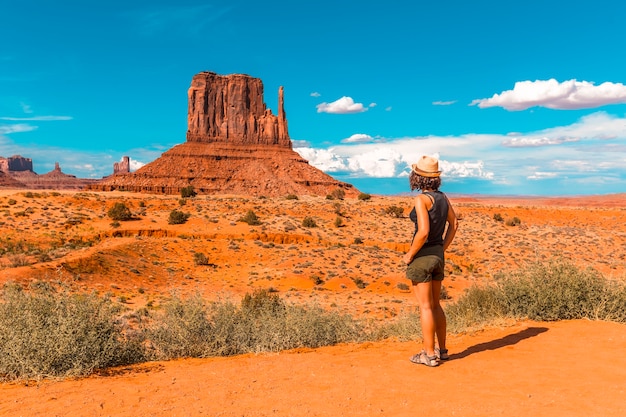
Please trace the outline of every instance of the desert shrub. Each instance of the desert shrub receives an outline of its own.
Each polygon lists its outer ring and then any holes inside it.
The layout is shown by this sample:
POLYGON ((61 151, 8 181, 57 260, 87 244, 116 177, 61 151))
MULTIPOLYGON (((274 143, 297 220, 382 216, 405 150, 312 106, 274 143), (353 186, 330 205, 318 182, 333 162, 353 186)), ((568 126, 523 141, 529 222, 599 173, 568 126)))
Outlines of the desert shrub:
POLYGON ((343 218, 340 216, 335 217, 334 226, 338 228, 343 226, 343 218))
POLYGON ((302 226, 308 228, 312 228, 317 227, 317 223, 316 222, 312 217, 308 216, 307 216, 303 219, 302 224, 302 226))
POLYGON ((163 304, 162 311, 151 326, 147 328, 147 337, 150 342, 152 356, 158 359, 170 359, 184 357, 206 357, 211 356, 212 324, 208 316, 206 303, 199 295, 184 299, 174 296, 163 304))
POLYGON ((260 225, 261 221, 253 210, 248 210, 248 211, 244 216, 239 219, 240 222, 244 222, 250 225, 260 225))
POLYGON ((199 252, 195 252, 193 257, 194 259, 194 264, 197 265, 209 265, 209 261, 208 257, 204 254, 199 252))
POLYGON ((393 217, 400 218, 403 216, 404 210, 403 208, 395 205, 391 205, 393 206, 389 206, 384 209, 385 214, 389 215, 393 217))
POLYGON ((10 199, 6 202, 10 205, 14 205, 17 204, 17 201, 14 199, 10 199))
POLYGON ((187 204, 187 200, 186 198, 182 198, 178 200, 179 206, 181 206, 181 207, 186 205, 187 204))
POLYGON ((297 195, 293 194, 289 194, 285 197, 287 201, 288 200, 297 200, 300 198, 297 195))
POLYGON ((107 298, 100 298, 92 294, 73 294, 63 289, 58 289, 47 283, 36 283, 29 292, 15 284, 6 285, 3 289, 0 300, 0 379, 8 380, 23 379, 39 379, 45 377, 63 377, 88 375, 97 369, 138 362, 144 360, 141 337, 139 333, 125 331, 119 318, 119 307, 107 298))
POLYGON ((365 201, 366 201, 371 199, 371 195, 366 193, 361 192, 358 196, 358 200, 365 201))
POLYGON ((196 196, 198 194, 197 193, 192 185, 191 185, 181 188, 181 197, 184 198, 192 198, 196 196))
POLYGON ((287 304, 277 295, 267 290, 257 290, 251 294, 246 294, 238 307, 230 301, 224 301, 207 304, 197 297, 186 300, 175 297, 154 322, 155 327, 148 331, 148 337, 154 347, 154 357, 161 359, 190 356, 200 357, 233 355, 237 354, 268 351, 277 351, 299 347, 318 347, 344 342, 361 340, 364 334, 363 327, 349 317, 315 307, 296 306, 287 304))
POLYGON ((504 220, 501 214, 497 213, 496 212, 493 216, 493 219, 498 222, 503 222, 504 220))
POLYGON ((353 243, 356 244, 363 244, 364 242, 362 238, 360 237, 355 237, 353 243))
MULTIPOLYGON (((579 269, 572 264, 561 260, 553 260, 545 263, 532 264, 513 272, 500 273, 494 285, 476 286, 471 287, 455 302, 444 306, 447 317, 448 330, 452 333, 465 331, 469 328, 510 319, 530 319, 540 321, 550 321, 586 318, 593 320, 609 320, 626 324, 626 284, 608 280, 592 269, 579 269)), ((377 337, 420 338, 419 313, 409 313, 398 318, 395 322, 381 326, 377 331, 377 337)))
POLYGON ((611 282, 602 277, 599 272, 591 268, 579 269, 571 263, 560 260, 554 260, 546 263, 531 264, 526 268, 498 277, 498 286, 503 300, 506 304, 506 312, 515 317, 526 317, 533 320, 551 321, 556 320, 586 318, 590 319, 613 320, 622 322, 626 321, 626 299, 624 295, 624 285, 619 285, 611 282))
POLYGON ((169 215, 168 219, 168 223, 174 225, 183 224, 187 221, 191 214, 176 210, 172 210, 169 215))
POLYGON ((345 197, 345 192, 344 190, 340 188, 335 188, 330 194, 334 199, 343 200, 345 197))
POLYGON ((107 214, 112 220, 119 221, 127 221, 132 219, 132 214, 129 208, 122 202, 116 202, 113 207, 110 208, 107 214))
POLYGON ((505 222, 506 225, 509 226, 516 226, 521 224, 521 220, 517 217, 512 217, 514 218, 508 218, 505 222))

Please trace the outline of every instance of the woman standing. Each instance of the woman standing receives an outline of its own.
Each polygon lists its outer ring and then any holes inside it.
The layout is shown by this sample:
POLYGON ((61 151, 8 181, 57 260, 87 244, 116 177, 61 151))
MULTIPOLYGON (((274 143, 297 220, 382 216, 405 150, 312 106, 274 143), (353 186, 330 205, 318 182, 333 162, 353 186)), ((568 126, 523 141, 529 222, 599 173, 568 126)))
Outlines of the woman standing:
POLYGON ((433 367, 438 365, 440 360, 445 360, 449 358, 446 346, 446 316, 440 304, 440 297, 445 264, 444 253, 451 243, 455 235, 457 227, 457 219, 452 206, 444 193, 439 191, 441 180, 438 159, 426 156, 422 156, 417 163, 412 165, 412 170, 409 178, 411 190, 421 190, 415 199, 415 203, 409 217, 415 224, 415 230, 411 246, 403 258, 407 265, 407 277, 411 280, 413 291, 418 300, 423 338, 423 350, 409 358, 412 362, 433 367), (434 344, 437 337, 437 346, 434 344))

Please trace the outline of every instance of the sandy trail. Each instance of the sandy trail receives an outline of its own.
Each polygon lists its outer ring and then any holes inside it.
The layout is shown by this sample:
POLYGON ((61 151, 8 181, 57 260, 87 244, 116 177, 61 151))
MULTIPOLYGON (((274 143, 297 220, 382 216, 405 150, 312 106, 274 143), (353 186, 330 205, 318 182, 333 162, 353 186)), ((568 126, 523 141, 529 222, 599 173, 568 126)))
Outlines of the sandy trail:
POLYGON ((451 360, 434 369, 412 364, 407 359, 419 346, 414 342, 387 342, 347 345, 274 354, 250 355, 229 358, 193 359, 153 363, 113 371, 109 375, 57 382, 47 381, 27 386, 20 384, 0 385, 0 415, 7 416, 361 416, 404 416, 427 415, 460 416, 530 415, 571 416, 626 416, 626 356, 618 353, 626 351, 626 325, 581 320, 549 323, 526 322, 510 327, 484 330, 474 334, 451 336, 451 360))

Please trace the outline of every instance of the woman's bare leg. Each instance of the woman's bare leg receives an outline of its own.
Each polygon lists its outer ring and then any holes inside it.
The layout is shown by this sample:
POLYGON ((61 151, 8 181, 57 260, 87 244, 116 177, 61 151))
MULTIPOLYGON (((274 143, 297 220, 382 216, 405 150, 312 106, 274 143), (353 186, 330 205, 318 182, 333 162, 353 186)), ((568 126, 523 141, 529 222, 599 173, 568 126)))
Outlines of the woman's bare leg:
POLYGON ((435 353, 435 339, 436 327, 433 297, 433 289, 432 282, 424 282, 413 286, 413 289, 419 303, 421 324, 425 350, 428 356, 433 356, 435 353))
POLYGON ((435 321, 435 330, 437 338, 439 349, 446 349, 446 342, 447 322, 445 314, 440 302, 441 291, 442 285, 442 281, 432 281, 433 313, 435 321))

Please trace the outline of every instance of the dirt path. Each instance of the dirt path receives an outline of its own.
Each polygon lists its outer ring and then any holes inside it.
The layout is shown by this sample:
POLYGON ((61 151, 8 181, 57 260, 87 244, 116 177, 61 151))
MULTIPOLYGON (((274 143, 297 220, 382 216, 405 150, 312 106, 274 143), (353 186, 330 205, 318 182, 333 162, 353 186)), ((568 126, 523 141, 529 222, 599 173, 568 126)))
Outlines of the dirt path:
POLYGON ((626 354, 626 326, 615 323, 580 321, 550 323, 528 322, 505 328, 484 330, 474 334, 455 336, 449 341, 453 359, 437 368, 411 364, 407 358, 419 348, 415 342, 387 342, 340 346, 275 354, 249 355, 230 358, 198 359, 153 363, 79 380, 30 384, 0 384, 0 416, 338 416, 406 416, 427 415, 450 416, 540 415, 559 416, 626 416, 626 354))

